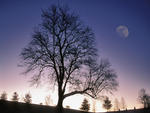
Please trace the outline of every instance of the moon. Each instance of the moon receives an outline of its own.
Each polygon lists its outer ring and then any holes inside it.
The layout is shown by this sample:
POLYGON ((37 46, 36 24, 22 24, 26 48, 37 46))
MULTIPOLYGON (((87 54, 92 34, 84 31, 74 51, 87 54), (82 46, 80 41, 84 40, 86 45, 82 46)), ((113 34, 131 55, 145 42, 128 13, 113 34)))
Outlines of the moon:
POLYGON ((121 37, 126 38, 128 37, 129 33, 128 27, 123 25, 119 25, 116 29, 117 34, 121 37))

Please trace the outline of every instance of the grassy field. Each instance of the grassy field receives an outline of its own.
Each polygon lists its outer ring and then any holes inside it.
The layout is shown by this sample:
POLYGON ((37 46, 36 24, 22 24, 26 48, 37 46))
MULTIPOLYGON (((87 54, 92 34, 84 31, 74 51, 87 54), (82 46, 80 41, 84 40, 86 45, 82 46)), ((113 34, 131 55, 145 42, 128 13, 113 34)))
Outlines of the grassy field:
MULTIPOLYGON (((7 101, 3 102, 4 101, 0 101, 0 113, 55 113, 55 107, 50 106, 38 105, 34 104, 30 104, 20 103, 7 101)), ((107 112, 110 113, 150 113, 150 109, 138 109, 136 110, 121 111, 115 112, 107 112)), ((64 109, 64 113, 87 113, 87 112, 76 110, 68 109, 64 109)))

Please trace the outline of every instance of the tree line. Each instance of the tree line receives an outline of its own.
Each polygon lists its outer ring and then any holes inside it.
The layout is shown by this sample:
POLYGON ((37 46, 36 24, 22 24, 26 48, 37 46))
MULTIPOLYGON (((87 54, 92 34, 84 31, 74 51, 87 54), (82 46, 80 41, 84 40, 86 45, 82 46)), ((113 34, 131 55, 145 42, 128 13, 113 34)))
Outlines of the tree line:
MULTIPOLYGON (((127 106, 125 102, 125 99, 122 97, 120 101, 120 103, 116 97, 113 104, 112 105, 112 101, 108 98, 110 97, 104 96, 103 98, 103 102, 102 107, 108 111, 113 107, 114 109, 114 111, 127 110, 127 106)), ((139 91, 138 100, 143 106, 143 108, 150 108, 150 97, 148 93, 147 94, 145 89, 142 89, 139 91)), ((87 111, 88 111, 92 108, 91 107, 89 100, 86 98, 84 98, 82 104, 81 102, 80 110, 87 111)), ((22 99, 25 103, 30 104, 32 103, 32 97, 30 93, 26 93, 22 99)), ((19 102, 20 99, 19 96, 17 92, 14 92, 11 98, 11 100, 15 102, 19 102)), ((51 105, 53 103, 51 98, 50 96, 46 96, 45 99, 45 105, 51 105)), ((2 101, 6 101, 8 99, 7 94, 8 93, 4 92, 0 95, 0 100, 2 101)), ((67 104, 66 108, 70 109, 70 106, 68 105, 67 104)), ((95 111, 94 109, 96 109, 94 104, 93 109, 93 111, 95 111)), ((43 105, 43 103, 38 103, 41 105, 43 105)))
MULTIPOLYGON (((23 96, 25 97, 20 98, 17 92, 14 92, 11 98, 9 99, 12 101, 17 102, 21 102, 22 101, 28 104, 31 104, 32 102, 32 97, 30 93, 27 93, 23 96)), ((50 96, 46 96, 45 99, 45 105, 49 105, 53 104, 53 102, 50 96)), ((8 99, 8 97, 6 92, 4 91, 0 96, 0 100, 3 101, 9 100, 8 99)), ((42 105, 44 103, 38 103, 42 105)))
MULTIPOLYGON (((23 100, 25 103, 30 104, 32 103, 32 97, 30 93, 26 93, 22 99, 21 100, 23 100)), ((19 98, 20 99, 19 96, 17 92, 14 92, 12 96, 11 100, 15 102, 19 102, 19 98)), ((8 99, 7 94, 5 91, 0 95, 0 100, 2 101, 6 101, 8 99)))
MULTIPOLYGON (((113 105, 111 101, 109 98, 109 97, 106 96, 103 98, 103 102, 102 107, 108 111, 113 107, 114 109, 114 111, 127 110, 127 106, 124 98, 123 97, 121 98, 120 103, 117 98, 115 98, 114 103, 113 105)), ((144 88, 142 88, 139 92, 138 96, 137 100, 138 98, 138 102, 142 104, 144 109, 149 108, 150 108, 150 95, 148 94, 144 88)), ((87 99, 84 99, 81 105, 80 109, 85 111, 89 111, 90 107, 90 105, 87 99)), ((95 108, 94 108, 93 107, 93 111, 95 111, 95 108)), ((135 106, 134 109, 136 109, 135 106)), ((95 107, 95 104, 94 106, 95 107)))

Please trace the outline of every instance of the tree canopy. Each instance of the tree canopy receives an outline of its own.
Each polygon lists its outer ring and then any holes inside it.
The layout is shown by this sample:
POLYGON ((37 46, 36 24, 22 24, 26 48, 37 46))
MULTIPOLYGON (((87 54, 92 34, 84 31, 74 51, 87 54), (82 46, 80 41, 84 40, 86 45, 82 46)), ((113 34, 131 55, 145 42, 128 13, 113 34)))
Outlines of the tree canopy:
POLYGON ((22 66, 28 67, 27 68, 25 73, 34 72, 34 74, 31 79, 32 84, 39 84, 43 76, 46 76, 51 79, 50 84, 54 83, 58 88, 58 97, 59 97, 57 105, 60 109, 62 106, 63 100, 67 97, 77 94, 85 94, 90 96, 95 99, 102 91, 109 91, 111 92, 117 89, 118 84, 117 79, 116 81, 117 76, 113 69, 110 68, 110 63, 106 60, 99 60, 97 51, 95 43, 95 36, 91 28, 83 24, 78 16, 67 9, 69 8, 52 5, 54 6, 42 11, 42 23, 35 29, 30 43, 21 51, 22 66), (66 89, 71 89, 68 91, 66 93, 66 89))

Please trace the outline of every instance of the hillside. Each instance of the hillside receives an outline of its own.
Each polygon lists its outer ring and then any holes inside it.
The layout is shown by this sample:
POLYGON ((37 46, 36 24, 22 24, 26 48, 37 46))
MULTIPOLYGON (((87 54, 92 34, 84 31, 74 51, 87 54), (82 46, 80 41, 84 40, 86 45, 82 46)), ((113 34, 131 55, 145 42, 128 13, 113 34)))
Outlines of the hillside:
MULTIPOLYGON (((17 102, 5 101, 6 102, 0 101, 0 113, 55 113, 55 107, 51 106, 40 105, 34 104, 30 104, 22 103, 18 102, 17 104, 17 102)), ((66 112, 64 113, 87 113, 85 112, 76 110, 68 109, 63 110, 66 112)))
MULTIPOLYGON (((7 101, 3 102, 4 101, 0 101, 0 113, 55 113, 55 107, 49 106, 40 105, 32 104, 28 105, 30 104, 20 103, 19 101, 19 103, 7 101)), ((115 112, 106 112, 109 113, 150 113, 150 109, 138 109, 136 110, 121 111, 115 112)), ((78 110, 66 109, 65 108, 64 113, 88 113, 86 112, 80 111, 78 110)))

